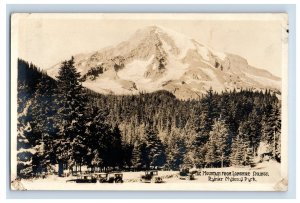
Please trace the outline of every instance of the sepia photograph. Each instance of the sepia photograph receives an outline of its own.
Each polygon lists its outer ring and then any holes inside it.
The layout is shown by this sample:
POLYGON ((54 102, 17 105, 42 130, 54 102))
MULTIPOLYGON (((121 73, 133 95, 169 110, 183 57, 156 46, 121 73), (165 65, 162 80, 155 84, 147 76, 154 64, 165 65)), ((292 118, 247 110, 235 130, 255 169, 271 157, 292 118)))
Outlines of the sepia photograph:
POLYGON ((11 190, 103 190, 208 191, 288 191, 288 118, 287 114, 288 70, 288 15, 283 13, 112 13, 15 13, 11 15, 11 95, 10 176, 11 190))

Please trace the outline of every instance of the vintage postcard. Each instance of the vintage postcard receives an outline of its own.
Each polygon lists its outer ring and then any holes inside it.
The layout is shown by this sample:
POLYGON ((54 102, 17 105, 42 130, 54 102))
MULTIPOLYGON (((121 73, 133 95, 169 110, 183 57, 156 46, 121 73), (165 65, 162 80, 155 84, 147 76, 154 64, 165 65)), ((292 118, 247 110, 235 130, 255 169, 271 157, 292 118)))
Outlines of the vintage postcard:
POLYGON ((287 99, 288 81, 288 15, 283 13, 220 14, 182 13, 134 13, 111 14, 91 13, 13 13, 11 19, 11 190, 18 190, 173 190, 224 191, 288 191, 288 141, 287 99))

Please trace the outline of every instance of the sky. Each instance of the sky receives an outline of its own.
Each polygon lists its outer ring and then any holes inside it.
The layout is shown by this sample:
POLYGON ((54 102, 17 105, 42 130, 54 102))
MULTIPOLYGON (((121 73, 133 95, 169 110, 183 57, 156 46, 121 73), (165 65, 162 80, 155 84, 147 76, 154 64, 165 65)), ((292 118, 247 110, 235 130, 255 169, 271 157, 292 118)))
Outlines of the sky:
POLYGON ((265 69, 277 76, 281 77, 284 49, 287 39, 285 34, 286 24, 286 17, 281 15, 245 14, 230 15, 220 14, 168 14, 164 15, 160 14, 78 14, 18 14, 12 17, 12 39, 16 39, 18 57, 31 62, 43 69, 47 69, 61 61, 69 58, 73 55, 92 52, 108 46, 113 46, 128 39, 137 30, 147 26, 154 25, 165 27, 181 33, 199 42, 212 48, 217 51, 235 54, 239 55, 247 59, 249 64, 258 68, 265 69))

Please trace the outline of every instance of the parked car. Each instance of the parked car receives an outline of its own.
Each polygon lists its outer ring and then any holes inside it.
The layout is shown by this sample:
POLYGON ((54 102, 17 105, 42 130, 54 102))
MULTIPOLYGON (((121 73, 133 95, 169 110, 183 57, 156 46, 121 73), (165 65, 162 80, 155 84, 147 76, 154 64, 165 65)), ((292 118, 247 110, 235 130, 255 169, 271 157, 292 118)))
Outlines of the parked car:
POLYGON ((123 183, 124 182, 123 179, 123 174, 121 173, 115 173, 114 176, 115 176, 114 179, 115 183, 123 183))
POLYGON ((163 182, 162 178, 158 176, 158 172, 157 170, 153 170, 151 171, 145 171, 145 175, 142 175, 140 179, 141 182, 148 183, 154 182, 157 183, 161 183, 163 182))
POLYGON ((123 183, 123 174, 121 173, 95 173, 94 175, 98 180, 101 183, 123 183))
POLYGON ((154 177, 154 182, 157 183, 163 183, 163 179, 160 177, 154 177))
POLYGON ((195 176, 194 173, 195 175, 194 171, 192 174, 189 170, 189 168, 182 168, 179 173, 179 179, 184 180, 195 180, 195 176))
POLYGON ((108 177, 108 173, 94 173, 94 175, 96 178, 100 183, 104 183, 107 182, 108 177))

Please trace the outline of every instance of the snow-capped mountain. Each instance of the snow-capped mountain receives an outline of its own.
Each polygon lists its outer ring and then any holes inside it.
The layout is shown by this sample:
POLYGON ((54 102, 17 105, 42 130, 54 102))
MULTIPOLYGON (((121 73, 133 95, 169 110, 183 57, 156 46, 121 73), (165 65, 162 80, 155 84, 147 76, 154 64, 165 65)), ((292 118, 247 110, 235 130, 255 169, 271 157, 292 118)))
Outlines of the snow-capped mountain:
MULTIPOLYGON (((244 88, 261 89, 270 89, 277 92, 281 92, 281 79, 264 70, 253 67, 248 64, 247 60, 237 55, 226 53, 218 52, 184 35, 165 28, 155 26, 151 26, 139 30, 127 40, 115 46, 106 48, 96 52, 88 54, 82 54, 74 56, 76 69, 80 72, 84 79, 83 86, 100 93, 125 94, 137 94, 140 92, 151 92, 159 90, 166 90, 171 92, 177 97, 183 99, 194 98, 198 97, 211 87, 218 92, 235 88, 238 89, 244 88)), ((59 64, 50 68, 47 72, 50 76, 54 77, 58 74, 59 64)))

